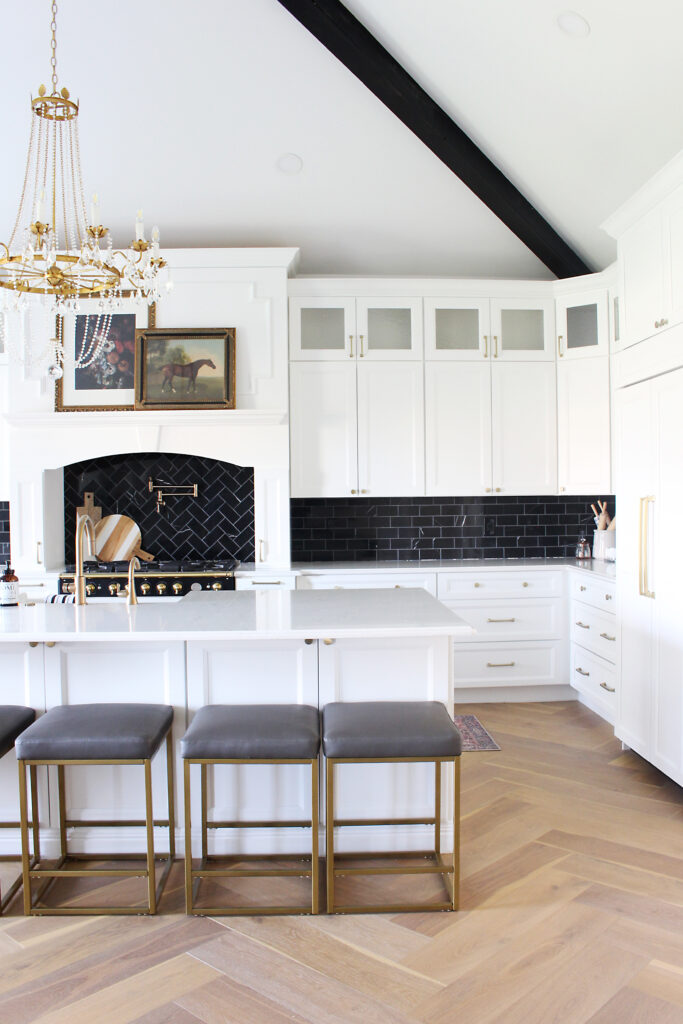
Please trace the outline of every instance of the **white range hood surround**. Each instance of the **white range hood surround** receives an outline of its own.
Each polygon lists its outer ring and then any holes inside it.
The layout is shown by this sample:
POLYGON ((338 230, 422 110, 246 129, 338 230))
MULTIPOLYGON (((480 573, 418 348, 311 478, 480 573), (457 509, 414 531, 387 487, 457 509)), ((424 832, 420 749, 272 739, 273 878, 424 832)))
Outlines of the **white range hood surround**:
MULTIPOLYGON (((0 425, 4 451, 10 512, 12 561, 20 572, 35 574, 60 569, 64 563, 63 467, 84 460, 120 454, 154 452, 202 456, 254 468, 255 504, 255 547, 257 564, 274 568, 289 566, 289 454, 288 417, 287 274, 296 259, 297 250, 175 250, 166 253, 175 287, 157 308, 158 327, 236 327, 237 409, 216 411, 172 410, 130 412, 54 413, 50 388, 40 391, 39 383, 23 379, 20 368, 7 367, 7 403, 0 425)), ((95 495, 106 515, 106 495, 95 495)))

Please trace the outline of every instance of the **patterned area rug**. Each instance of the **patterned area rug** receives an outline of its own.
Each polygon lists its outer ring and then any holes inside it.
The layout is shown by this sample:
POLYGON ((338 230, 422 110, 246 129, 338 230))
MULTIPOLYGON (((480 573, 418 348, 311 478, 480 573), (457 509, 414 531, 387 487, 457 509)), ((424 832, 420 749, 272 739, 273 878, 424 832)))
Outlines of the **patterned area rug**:
POLYGON ((463 752, 499 750, 501 749, 475 715, 470 714, 466 715, 454 715, 454 722, 461 735, 463 752))

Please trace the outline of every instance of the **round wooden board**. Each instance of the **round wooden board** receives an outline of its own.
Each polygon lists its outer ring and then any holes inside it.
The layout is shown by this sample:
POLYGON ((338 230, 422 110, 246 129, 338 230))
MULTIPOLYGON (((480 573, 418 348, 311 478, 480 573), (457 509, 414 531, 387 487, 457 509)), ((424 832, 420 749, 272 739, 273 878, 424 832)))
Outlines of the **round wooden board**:
POLYGON ((136 555, 146 560, 151 560, 152 556, 140 550, 141 532, 137 524, 130 517, 118 514, 103 517, 95 526, 95 551, 97 558, 104 562, 117 561, 127 561, 136 555))

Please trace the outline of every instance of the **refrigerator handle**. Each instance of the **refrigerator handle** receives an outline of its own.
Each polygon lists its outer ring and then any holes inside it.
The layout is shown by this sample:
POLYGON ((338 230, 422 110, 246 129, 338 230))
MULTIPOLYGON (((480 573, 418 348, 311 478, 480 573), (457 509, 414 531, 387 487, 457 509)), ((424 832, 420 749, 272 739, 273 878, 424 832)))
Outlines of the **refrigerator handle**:
POLYGON ((650 495, 643 499, 644 511, 643 536, 644 558, 642 577, 643 590, 642 591, 644 597, 655 599, 655 592, 649 589, 649 525, 649 508, 650 504, 654 505, 655 500, 655 496, 650 495))

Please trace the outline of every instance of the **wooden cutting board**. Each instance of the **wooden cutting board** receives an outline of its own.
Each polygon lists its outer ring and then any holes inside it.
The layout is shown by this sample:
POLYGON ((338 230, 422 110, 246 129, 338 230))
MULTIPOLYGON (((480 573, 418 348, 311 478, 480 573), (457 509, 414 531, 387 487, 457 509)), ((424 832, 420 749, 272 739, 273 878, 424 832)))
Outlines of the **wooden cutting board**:
POLYGON ((134 520, 124 515, 115 514, 104 517, 95 525, 95 553, 99 560, 106 561, 126 561, 136 556, 145 561, 152 561, 154 556, 140 549, 141 532, 134 520))
POLYGON ((83 498, 84 504, 76 508, 76 522, 81 515, 88 515, 95 526, 102 518, 102 507, 94 505, 94 492, 84 492, 83 498))

